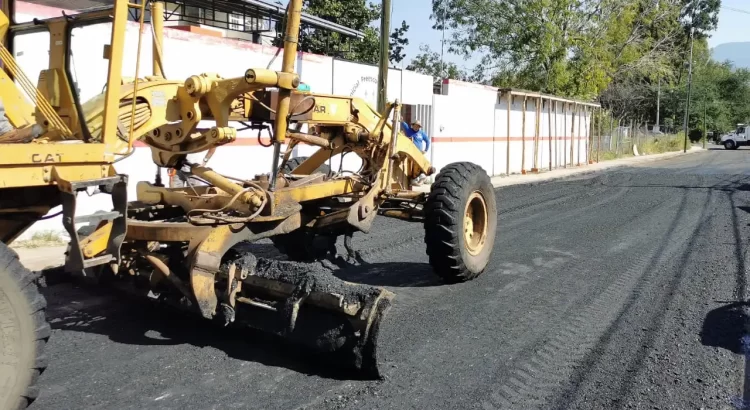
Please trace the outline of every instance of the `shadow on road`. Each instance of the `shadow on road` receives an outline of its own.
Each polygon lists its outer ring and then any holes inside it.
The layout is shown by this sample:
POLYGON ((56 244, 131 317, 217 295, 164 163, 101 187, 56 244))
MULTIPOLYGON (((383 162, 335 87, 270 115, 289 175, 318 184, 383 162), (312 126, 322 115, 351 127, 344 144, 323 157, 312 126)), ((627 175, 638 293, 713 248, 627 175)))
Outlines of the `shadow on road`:
POLYGON ((701 339, 701 343, 705 346, 722 348, 730 351, 736 354, 743 354, 742 338, 745 336, 745 326, 748 320, 747 308, 750 307, 750 302, 737 302, 725 303, 721 306, 710 311, 706 316, 704 320, 700 335, 701 339))
MULTIPOLYGON (((177 346, 185 344, 221 350, 231 358, 243 361, 256 362, 268 366, 286 368, 299 373, 337 380, 355 380, 364 377, 347 366, 347 360, 339 356, 316 352, 275 335, 249 328, 229 327, 203 319, 198 315, 185 312, 110 288, 85 284, 61 273, 58 268, 55 273, 45 272, 49 276, 48 287, 42 289, 48 302, 48 317, 53 329, 104 335, 113 342, 128 345, 153 346, 177 346)), ((361 259, 359 264, 344 264, 330 273, 343 280, 374 286, 391 287, 419 287, 444 285, 429 264, 408 262, 369 263, 361 259)), ((253 244, 252 252, 261 257, 276 258, 281 256, 272 244, 253 244)))
MULTIPOLYGON (((720 302, 721 306, 710 311, 705 317, 700 335, 702 344, 706 346, 722 348, 737 354, 744 354, 743 339, 746 335, 749 316, 750 301, 747 301, 745 290, 747 286, 745 274, 746 268, 743 250, 744 246, 743 239, 740 233, 737 209, 750 213, 750 207, 736 204, 733 192, 729 196, 732 215, 732 225, 734 240, 734 252, 737 264, 734 302, 720 302)), ((750 190, 750 184, 739 184, 736 191, 743 191, 750 190)))
POLYGON ((359 265, 346 267, 340 270, 334 271, 334 275, 340 279, 347 281, 374 286, 391 287, 417 287, 440 286, 445 284, 434 272, 431 266, 426 263, 402 262, 386 262, 384 263, 366 263, 359 265))
POLYGON ((242 361, 255 362, 272 367, 283 367, 303 374, 338 380, 357 380, 363 377, 347 367, 341 358, 328 354, 317 353, 298 345, 290 343, 280 337, 249 328, 233 327, 224 327, 217 323, 200 318, 197 314, 192 314, 106 289, 98 289, 87 287, 76 287, 70 284, 62 284, 42 289, 48 301, 48 315, 52 328, 70 332, 82 332, 107 336, 114 343, 143 346, 177 346, 187 344, 203 348, 213 348, 222 351, 230 358, 242 361))

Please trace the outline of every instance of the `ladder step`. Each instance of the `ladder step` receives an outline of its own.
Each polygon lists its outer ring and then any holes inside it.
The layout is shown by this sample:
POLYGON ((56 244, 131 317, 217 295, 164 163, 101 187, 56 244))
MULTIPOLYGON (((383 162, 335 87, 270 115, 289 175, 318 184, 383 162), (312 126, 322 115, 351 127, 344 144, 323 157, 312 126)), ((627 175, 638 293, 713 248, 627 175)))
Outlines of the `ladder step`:
POLYGON ((108 263, 114 259, 112 255, 107 254, 89 259, 84 260, 83 263, 84 269, 108 263))
POLYGON ((123 215, 118 212, 114 211, 112 212, 106 212, 87 215, 79 216, 75 216, 75 223, 91 223, 98 222, 104 220, 113 220, 123 215))
POLYGON ((102 178, 70 182, 73 191, 77 191, 88 187, 97 186, 111 186, 117 183, 127 181, 123 181, 123 177, 118 175, 119 176, 106 177, 102 178))

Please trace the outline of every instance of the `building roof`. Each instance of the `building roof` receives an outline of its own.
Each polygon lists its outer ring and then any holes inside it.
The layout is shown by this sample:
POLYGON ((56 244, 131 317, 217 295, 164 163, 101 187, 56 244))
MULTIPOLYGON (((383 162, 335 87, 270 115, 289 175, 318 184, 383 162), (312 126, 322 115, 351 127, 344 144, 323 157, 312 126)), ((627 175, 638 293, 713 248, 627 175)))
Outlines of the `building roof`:
MULTIPOLYGON (((214 10, 220 12, 228 13, 257 18, 267 17, 277 21, 283 20, 287 8, 280 1, 276 4, 266 0, 164 0, 168 2, 188 6, 214 10)), ((114 5, 114 0, 27 0, 23 2, 70 10, 80 10, 105 6, 114 5)), ((359 39, 364 38, 364 33, 303 12, 301 16, 301 21, 305 26, 332 32, 359 39)))
POLYGON ((591 107, 597 108, 601 108, 600 104, 596 102, 579 100, 546 94, 542 94, 542 93, 513 88, 498 88, 499 92, 507 95, 508 93, 513 96, 517 96, 546 99, 552 101, 591 107))

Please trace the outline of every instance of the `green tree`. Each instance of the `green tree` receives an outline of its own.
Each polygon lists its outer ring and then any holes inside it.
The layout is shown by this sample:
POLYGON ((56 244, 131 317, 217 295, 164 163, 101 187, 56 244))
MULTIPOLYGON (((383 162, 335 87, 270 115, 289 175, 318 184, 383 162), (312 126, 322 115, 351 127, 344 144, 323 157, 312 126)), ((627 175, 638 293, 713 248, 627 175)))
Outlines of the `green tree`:
MULTIPOLYGON (((378 62, 380 50, 380 39, 379 28, 375 28, 375 23, 379 20, 381 12, 381 4, 374 4, 366 0, 304 0, 303 5, 303 11, 326 20, 364 33, 364 39, 349 38, 338 33, 327 32, 327 30, 307 29, 301 31, 300 36, 299 50, 311 53, 336 56, 359 62, 374 64, 378 62)), ((392 32, 390 36, 391 49, 397 52, 392 52, 388 59, 393 63, 397 63, 403 60, 404 56, 403 49, 409 43, 406 37, 409 27, 406 22, 402 22, 401 26, 392 32)), ((282 42, 279 37, 275 43, 278 47, 282 42)))
POLYGON ((433 0, 434 29, 450 29, 449 51, 466 57, 480 52, 484 56, 476 71, 484 82, 499 86, 510 86, 581 98, 595 98, 612 82, 620 77, 635 76, 669 70, 676 39, 681 29, 679 22, 681 5, 675 0, 518 0, 511 2, 499 2, 495 0, 433 0))
POLYGON ((710 32, 716 29, 718 24, 718 16, 721 6, 721 0, 682 0, 682 11, 681 16, 685 21, 686 32, 688 33, 691 26, 694 30, 694 35, 698 38, 706 38, 710 32))
POLYGON ((443 78, 460 80, 464 81, 470 79, 465 71, 461 69, 454 63, 441 61, 440 54, 431 50, 429 46, 420 44, 420 52, 405 69, 432 76, 439 82, 443 78))
POLYGON ((405 46, 409 45, 409 41, 406 37, 406 33, 408 32, 409 28, 405 21, 402 21, 401 26, 393 31, 390 36, 390 54, 389 59, 391 63, 396 64, 401 62, 406 57, 404 50, 405 46))
MULTIPOLYGON (((694 130, 704 130, 723 132, 733 129, 737 123, 747 123, 750 118, 750 72, 745 69, 734 69, 728 62, 721 63, 710 60, 706 62, 696 61, 693 81, 689 127, 694 130)), ((684 102, 685 94, 684 87, 679 94, 684 102)), ((684 103, 680 108, 684 111, 684 103)))
POLYGON ((479 53, 485 55, 475 71, 484 83, 501 84, 556 93, 562 93, 570 82, 570 74, 567 68, 568 52, 575 37, 582 27, 575 9, 579 0, 520 0, 512 2, 500 2, 492 0, 433 0, 433 10, 434 28, 440 30, 444 28, 452 33, 448 41, 449 51, 466 57, 479 53))
MULTIPOLYGON (((470 78, 495 86, 520 88, 582 99, 596 99, 617 118, 642 124, 655 122, 657 94, 661 94, 661 123, 669 122, 680 128, 687 98, 687 71, 692 32, 694 41, 693 88, 689 125, 693 130, 705 128, 720 131, 732 128, 735 123, 750 121, 750 72, 711 61, 706 39, 717 26, 721 0, 433 0, 433 28, 449 32, 449 52, 468 58, 481 53, 482 58, 470 78)), ((435 75, 436 58, 434 54, 422 52, 411 64, 411 68, 435 75)))
POLYGON ((654 120, 657 88, 659 83, 668 88, 675 78, 679 78, 679 67, 675 62, 682 58, 682 50, 683 32, 679 20, 681 5, 673 1, 663 0, 656 2, 645 0, 636 1, 628 0, 608 0, 603 8, 602 21, 606 22, 601 33, 590 36, 598 44, 594 47, 595 53, 587 60, 597 68, 584 70, 594 72, 599 69, 605 73, 606 85, 600 92, 600 101, 620 118, 628 117, 639 122, 654 120))

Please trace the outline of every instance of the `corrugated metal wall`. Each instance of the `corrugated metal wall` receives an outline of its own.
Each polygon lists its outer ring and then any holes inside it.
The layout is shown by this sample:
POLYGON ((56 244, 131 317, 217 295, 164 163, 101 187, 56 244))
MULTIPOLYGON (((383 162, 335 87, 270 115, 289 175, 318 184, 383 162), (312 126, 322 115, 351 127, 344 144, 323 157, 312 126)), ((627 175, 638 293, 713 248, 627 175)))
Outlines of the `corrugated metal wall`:
POLYGON ((403 117, 404 121, 411 121, 418 120, 422 123, 422 128, 428 137, 432 137, 433 133, 433 126, 432 105, 420 104, 415 105, 405 105, 403 108, 403 117))

